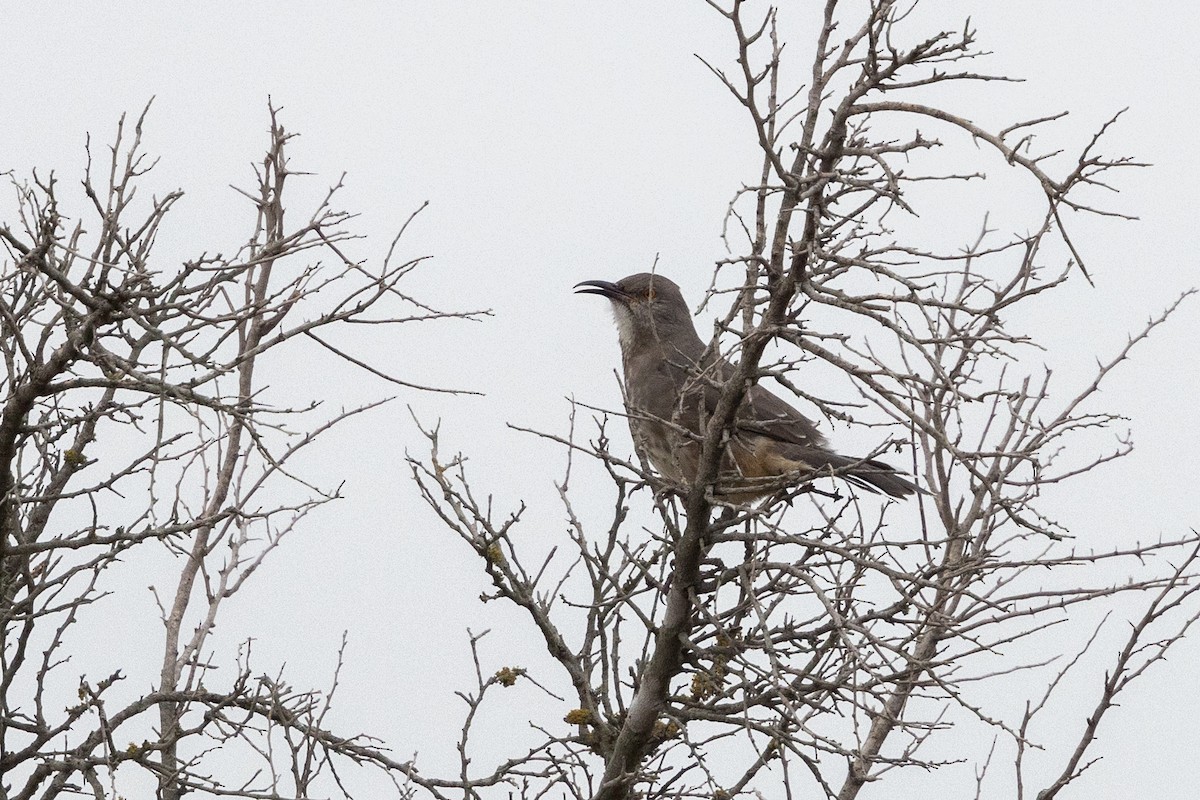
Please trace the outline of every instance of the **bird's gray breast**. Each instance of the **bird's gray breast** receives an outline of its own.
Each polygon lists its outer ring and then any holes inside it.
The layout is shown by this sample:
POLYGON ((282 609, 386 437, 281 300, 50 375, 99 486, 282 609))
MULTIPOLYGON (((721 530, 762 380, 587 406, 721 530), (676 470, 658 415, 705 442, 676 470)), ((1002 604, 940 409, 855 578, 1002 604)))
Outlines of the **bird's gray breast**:
POLYGON ((636 447, 655 469, 667 477, 679 481, 689 481, 694 475, 698 459, 703 391, 699 386, 695 368, 681 359, 656 358, 651 354, 628 354, 624 360, 628 422, 636 447))

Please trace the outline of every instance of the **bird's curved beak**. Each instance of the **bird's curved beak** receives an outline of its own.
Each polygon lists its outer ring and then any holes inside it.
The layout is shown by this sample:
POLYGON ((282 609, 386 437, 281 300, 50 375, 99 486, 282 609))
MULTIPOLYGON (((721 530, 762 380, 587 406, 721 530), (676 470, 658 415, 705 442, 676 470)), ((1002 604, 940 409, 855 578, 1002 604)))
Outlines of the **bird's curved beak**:
POLYGON ((624 301, 628 299, 628 294, 619 287, 616 283, 600 280, 590 280, 581 282, 574 287, 577 293, 585 293, 601 295, 611 300, 617 300, 624 301))

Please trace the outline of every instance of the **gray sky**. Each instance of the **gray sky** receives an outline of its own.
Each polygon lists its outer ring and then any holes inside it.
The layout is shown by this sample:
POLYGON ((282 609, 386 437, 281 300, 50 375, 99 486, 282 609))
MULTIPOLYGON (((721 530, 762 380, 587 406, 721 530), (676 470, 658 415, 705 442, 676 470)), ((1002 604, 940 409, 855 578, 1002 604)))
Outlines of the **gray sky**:
MULTIPOLYGON (((756 179, 757 159, 748 119, 693 54, 728 64, 731 38, 704 3, 477 3, 443 0, 433 3, 242 3, 224 6, 161 4, 9 6, 0 117, 0 171, 56 170, 65 186, 82 174, 84 136, 107 143, 122 110, 134 114, 154 95, 146 139, 162 160, 151 184, 161 193, 180 186, 187 194, 164 235, 160 255, 179 260, 205 250, 231 252, 247 237, 253 216, 228 184, 246 185, 266 140, 268 95, 287 127, 303 134, 290 150, 293 166, 313 173, 292 197, 295 213, 347 171, 342 206, 361 213, 362 255, 382 256, 397 227, 421 202, 430 201, 402 247, 404 254, 434 256, 408 288, 437 306, 495 310, 485 323, 447 323, 361 343, 407 380, 483 390, 485 399, 410 394, 330 441, 314 471, 347 481, 346 500, 286 546, 229 613, 221 632, 227 646, 254 634, 262 672, 287 662, 292 683, 325 683, 343 630, 351 637, 338 723, 380 735, 401 754, 448 758, 461 704, 451 693, 469 679, 465 628, 492 628, 490 664, 519 663, 530 634, 508 610, 476 602, 482 583, 467 551, 425 513, 406 475, 403 453, 422 448, 404 405, 429 422, 441 417, 445 449, 468 451, 473 474, 504 504, 524 497, 532 506, 526 536, 557 536, 563 525, 551 482, 561 474, 563 453, 504 427, 506 422, 563 432, 569 395, 595 405, 618 407, 616 339, 603 302, 570 294, 575 282, 648 270, 655 260, 695 304, 724 248, 719 236, 726 207, 736 188, 756 179)), ((1112 113, 1129 106, 1105 149, 1154 164, 1121 176, 1116 207, 1141 221, 1080 220, 1075 231, 1097 286, 1078 284, 1029 321, 1052 346, 1045 356, 1067 385, 1198 278, 1196 87, 1200 71, 1193 40, 1200 12, 1181 2, 991 2, 927 2, 913 26, 958 25, 969 14, 991 56, 982 66, 1027 80, 945 96, 982 123, 1008 123, 1069 108, 1070 117, 1052 130, 1065 149, 1077 148, 1112 113)), ((1170 537, 1200 523, 1197 501, 1200 303, 1193 301, 1137 351, 1102 395, 1109 409, 1128 416, 1138 449, 1129 458, 1087 477, 1052 503, 1084 543, 1170 537)), ((1149 675, 1101 729, 1103 761, 1081 785, 1078 796, 1191 798, 1200 649, 1193 641, 1149 675)), ((928 205, 913 231, 965 246, 990 206, 1001 220, 1018 219, 1022 197, 1001 194, 978 206, 928 205)), ((157 643, 158 627, 133 624, 81 642, 136 672, 141 643, 157 643)), ((277 389, 322 397, 326 382, 306 363, 280 373, 277 389)), ((339 384, 334 406, 392 392, 364 377, 339 384)), ((807 33, 798 22, 783 32, 801 56, 807 33)), ((973 777, 965 766, 955 784, 967 791, 973 777)), ((854 433, 833 429, 833 441, 854 441, 854 433)))

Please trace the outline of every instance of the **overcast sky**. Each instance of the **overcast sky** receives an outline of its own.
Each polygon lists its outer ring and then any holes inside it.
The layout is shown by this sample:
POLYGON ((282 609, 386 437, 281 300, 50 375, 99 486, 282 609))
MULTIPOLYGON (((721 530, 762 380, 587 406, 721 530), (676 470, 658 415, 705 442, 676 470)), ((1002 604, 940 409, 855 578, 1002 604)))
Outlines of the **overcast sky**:
MULTIPOLYGON (((135 114, 154 96, 146 134, 149 151, 163 157, 150 184, 158 191, 186 190, 159 252, 166 260, 235 249, 249 234, 252 210, 228 186, 248 184, 266 141, 268 95, 288 128, 303 134, 290 150, 293 167, 314 173, 293 197, 297 209, 347 172, 342 206, 359 212, 364 255, 381 256, 399 225, 421 202, 430 201, 401 250, 433 257, 408 288, 437 306, 494 310, 489 320, 425 328, 370 345, 389 369, 412 381, 479 389, 484 399, 409 395, 330 442, 314 471, 347 482, 347 500, 292 540, 233 609, 221 631, 227 645, 254 634, 267 673, 286 660, 294 684, 325 682, 343 629, 350 641, 339 723, 381 735, 398 750, 446 757, 452 748, 436 743, 439 721, 458 718, 453 690, 467 681, 466 627, 496 629, 495 666, 530 640, 507 611, 475 600, 483 586, 468 552, 425 513, 406 475, 403 453, 422 447, 404 405, 426 421, 442 418, 445 448, 467 450, 479 482, 506 504, 523 497, 531 503, 531 535, 562 530, 552 484, 562 469, 562 453, 504 427, 508 422, 562 432, 571 396, 599 406, 618 407, 616 339, 603 302, 570 293, 580 279, 618 277, 658 265, 696 304, 724 247, 719 236, 726 207, 737 187, 756 180, 757 156, 747 119, 694 55, 729 64, 731 37, 705 3, 437 2, 319 3, 157 4, 9 4, 4 13, 0 171, 56 170, 65 185, 82 174, 84 138, 106 143, 121 112, 135 114)), ((1144 2, 927 2, 913 24, 956 28, 970 15, 991 70, 1026 79, 1022 84, 977 86, 949 99, 995 127, 1068 108, 1072 115, 1044 136, 1070 151, 1122 107, 1130 109, 1112 131, 1106 152, 1134 156, 1154 166, 1121 176, 1115 206, 1141 221, 1080 221, 1081 245, 1097 287, 1078 285, 1038 320, 1053 347, 1046 356, 1068 383, 1199 279, 1196 111, 1200 10, 1180 1, 1144 2)), ((1168 538, 1200 523, 1197 506, 1200 303, 1192 302, 1139 349, 1102 396, 1110 409, 1128 416, 1138 450, 1056 501, 1068 526, 1086 541, 1168 538)), ((1074 796, 1193 798, 1200 648, 1191 642, 1145 679, 1100 731, 1106 759, 1074 796)), ((81 643, 136 672, 139 645, 158 642, 159 626, 132 624, 81 643)), ((946 248, 965 243, 982 218, 954 206, 923 208, 922 223, 942 232, 946 248)), ((303 396, 323 396, 323 377, 296 363, 276 378, 303 396)), ((393 392, 366 377, 329 398, 336 405, 393 392)), ((799 21, 782 32, 799 58, 812 34, 799 21)), ((1005 216, 1014 197, 988 199, 1005 216)))

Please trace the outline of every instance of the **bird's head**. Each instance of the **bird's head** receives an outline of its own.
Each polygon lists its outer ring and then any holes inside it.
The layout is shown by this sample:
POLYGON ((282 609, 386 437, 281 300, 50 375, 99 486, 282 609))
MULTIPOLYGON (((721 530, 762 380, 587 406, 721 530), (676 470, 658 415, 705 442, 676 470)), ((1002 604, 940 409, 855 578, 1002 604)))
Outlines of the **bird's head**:
POLYGON ((647 346, 656 341, 698 340, 690 313, 678 285, 663 276, 649 273, 639 273, 624 278, 614 283, 600 280, 589 280, 576 285, 577 293, 597 294, 607 298, 611 303, 623 350, 627 352, 641 346, 647 346))

